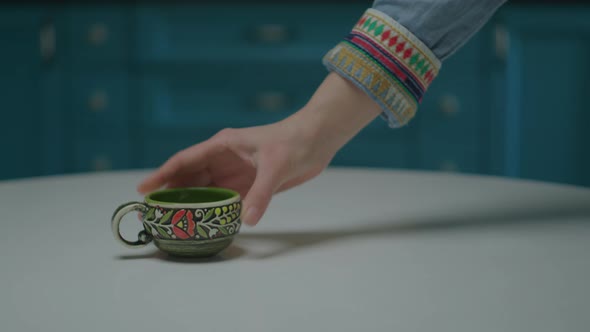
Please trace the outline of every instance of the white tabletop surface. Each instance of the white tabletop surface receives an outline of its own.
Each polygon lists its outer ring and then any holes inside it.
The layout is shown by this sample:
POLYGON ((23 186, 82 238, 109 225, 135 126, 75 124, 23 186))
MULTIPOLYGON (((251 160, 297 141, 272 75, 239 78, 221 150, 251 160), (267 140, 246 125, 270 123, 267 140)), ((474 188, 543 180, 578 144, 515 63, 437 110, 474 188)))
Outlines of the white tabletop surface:
MULTIPOLYGON (((127 249, 114 240, 110 227, 110 217, 118 204, 140 199, 134 188, 146 172, 101 173, 0 182, 0 331, 28 331, 274 331, 450 331, 454 332, 519 331, 543 332, 590 331, 590 189, 462 175, 354 169, 330 169, 311 182, 276 196, 263 220, 256 228, 244 228, 232 246, 215 259, 174 259, 158 252, 153 244, 141 249, 127 249)), ((123 234, 132 237, 139 231, 139 221, 131 215, 124 220, 123 234)))

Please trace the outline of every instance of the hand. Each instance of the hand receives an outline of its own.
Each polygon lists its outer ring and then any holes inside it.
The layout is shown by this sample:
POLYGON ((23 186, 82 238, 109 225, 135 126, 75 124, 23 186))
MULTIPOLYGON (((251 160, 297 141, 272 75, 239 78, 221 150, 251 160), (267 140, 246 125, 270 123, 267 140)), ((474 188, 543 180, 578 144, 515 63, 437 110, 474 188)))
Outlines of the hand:
POLYGON ((257 223, 268 206, 274 193, 286 190, 304 182, 318 175, 329 164, 334 152, 322 145, 318 145, 301 135, 301 130, 287 122, 280 122, 271 125, 239 129, 225 129, 206 141, 181 151, 169 159, 162 167, 140 184, 138 190, 143 193, 156 189, 165 184, 169 187, 190 186, 218 186, 236 190, 244 197, 243 220, 245 224, 252 225, 257 223))
POLYGON ((319 175, 328 165, 339 149, 359 131, 379 114, 379 108, 364 93, 336 74, 330 74, 307 105, 301 110, 282 121, 263 126, 235 129, 224 129, 209 139, 177 153, 138 186, 138 191, 143 194, 163 187, 210 186, 226 187, 238 191, 243 198, 243 223, 253 226, 258 223, 269 205, 273 195, 301 184, 319 175))

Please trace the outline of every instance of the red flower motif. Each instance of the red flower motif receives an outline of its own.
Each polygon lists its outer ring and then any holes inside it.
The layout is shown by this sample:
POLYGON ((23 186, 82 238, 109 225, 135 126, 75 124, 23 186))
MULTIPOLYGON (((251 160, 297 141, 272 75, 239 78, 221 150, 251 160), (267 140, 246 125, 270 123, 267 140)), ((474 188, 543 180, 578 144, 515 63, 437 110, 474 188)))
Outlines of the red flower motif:
POLYGON ((173 231, 178 239, 187 239, 193 237, 195 234, 195 223, 193 219, 193 215, 191 211, 183 210, 178 210, 174 215, 171 223, 173 227, 173 231))

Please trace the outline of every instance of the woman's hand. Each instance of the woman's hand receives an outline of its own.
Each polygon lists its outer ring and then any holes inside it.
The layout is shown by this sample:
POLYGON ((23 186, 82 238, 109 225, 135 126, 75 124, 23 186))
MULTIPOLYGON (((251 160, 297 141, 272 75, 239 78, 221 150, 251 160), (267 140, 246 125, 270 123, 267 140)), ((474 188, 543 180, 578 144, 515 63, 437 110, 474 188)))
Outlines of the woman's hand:
POLYGON ((275 193, 287 190, 314 178, 326 168, 339 149, 380 113, 378 106, 365 94, 350 83, 336 74, 330 74, 322 84, 305 107, 282 121, 263 126, 235 129, 224 129, 209 139, 177 153, 138 186, 138 191, 143 194, 163 187, 210 186, 226 187, 238 191, 243 197, 243 214, 242 219, 245 224, 253 226, 261 219, 275 193))

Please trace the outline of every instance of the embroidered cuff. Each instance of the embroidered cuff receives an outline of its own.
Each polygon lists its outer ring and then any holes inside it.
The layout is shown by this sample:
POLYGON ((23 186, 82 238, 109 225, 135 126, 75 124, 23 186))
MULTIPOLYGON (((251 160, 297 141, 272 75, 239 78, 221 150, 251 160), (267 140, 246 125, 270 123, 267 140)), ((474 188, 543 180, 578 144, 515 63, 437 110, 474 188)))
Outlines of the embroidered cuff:
POLYGON ((374 9, 368 9, 354 27, 350 34, 324 56, 323 63, 328 69, 336 72, 350 80, 375 100, 383 109, 382 116, 392 128, 400 127, 406 124, 413 118, 425 92, 430 84, 437 75, 441 66, 439 59, 417 38, 409 31, 386 14, 374 9))

